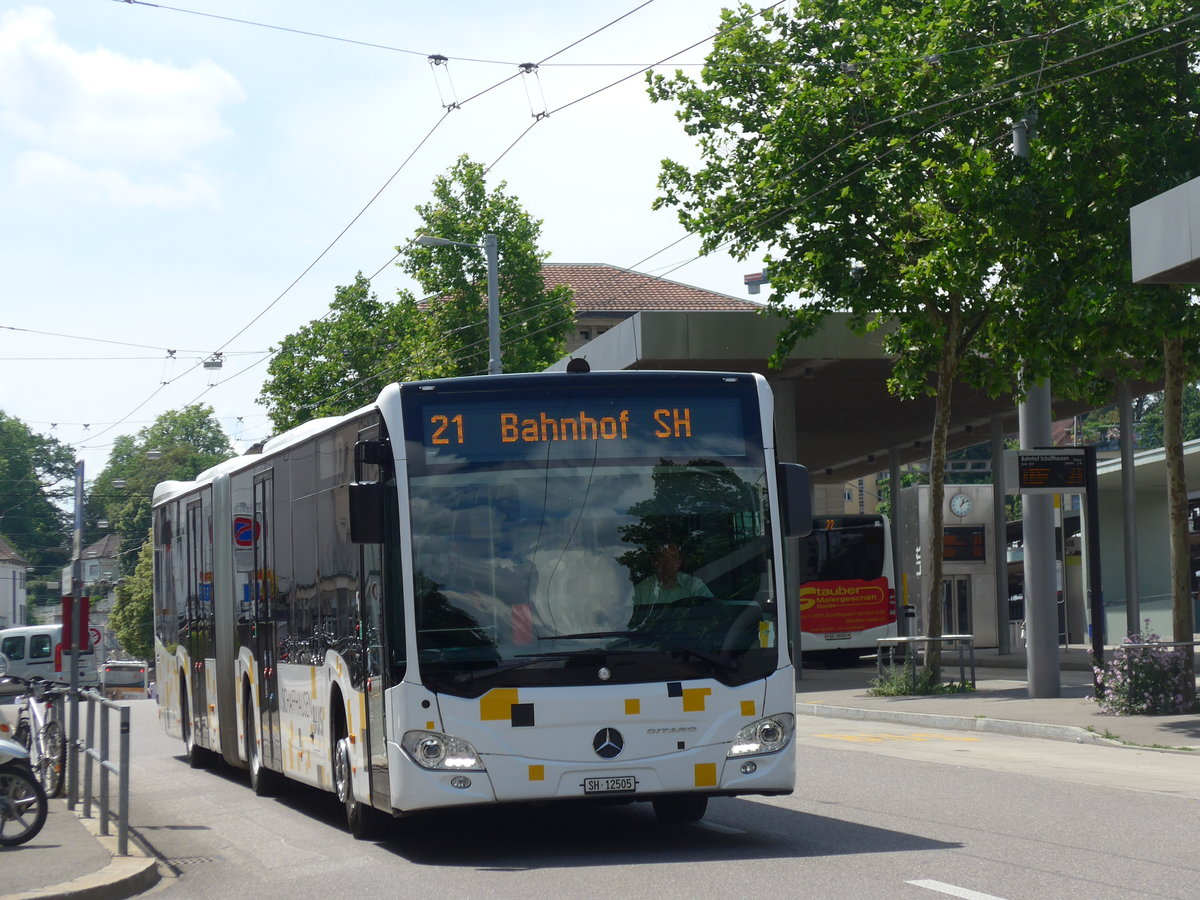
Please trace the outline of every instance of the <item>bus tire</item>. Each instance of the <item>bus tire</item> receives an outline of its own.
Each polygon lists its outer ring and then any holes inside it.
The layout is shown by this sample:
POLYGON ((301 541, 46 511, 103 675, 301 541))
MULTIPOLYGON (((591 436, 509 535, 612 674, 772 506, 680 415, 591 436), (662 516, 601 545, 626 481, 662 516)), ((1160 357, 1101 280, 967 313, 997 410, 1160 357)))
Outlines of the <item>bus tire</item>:
POLYGON ((652 803, 656 816, 660 824, 671 825, 692 823, 700 821, 706 812, 708 797, 702 794, 677 794, 658 797, 653 798, 652 803))
POLYGON ((181 679, 181 698, 180 719, 185 747, 185 754, 188 765, 194 769, 205 769, 211 766, 214 756, 211 752, 197 744, 191 720, 189 703, 185 680, 181 679))
POLYGON ((343 735, 335 743, 334 774, 334 784, 338 799, 344 806, 348 830, 357 840, 370 840, 377 836, 381 830, 382 816, 372 807, 363 803, 355 798, 351 778, 350 741, 343 735))
POLYGON ((284 778, 278 773, 265 767, 262 762, 257 735, 257 729, 251 697, 247 686, 244 699, 244 738, 250 787, 256 796, 270 797, 281 793, 284 787, 284 778))

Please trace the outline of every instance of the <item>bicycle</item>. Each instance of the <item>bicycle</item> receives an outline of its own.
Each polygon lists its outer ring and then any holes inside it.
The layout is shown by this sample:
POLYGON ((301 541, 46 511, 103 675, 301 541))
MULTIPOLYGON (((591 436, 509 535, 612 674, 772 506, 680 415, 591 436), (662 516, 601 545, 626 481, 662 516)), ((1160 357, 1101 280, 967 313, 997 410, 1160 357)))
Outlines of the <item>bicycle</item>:
POLYGON ((49 798, 61 796, 65 783, 67 746, 63 725, 63 700, 69 689, 67 685, 38 678, 28 679, 11 675, 3 679, 21 684, 26 690, 18 699, 19 709, 14 739, 28 750, 30 766, 49 798))

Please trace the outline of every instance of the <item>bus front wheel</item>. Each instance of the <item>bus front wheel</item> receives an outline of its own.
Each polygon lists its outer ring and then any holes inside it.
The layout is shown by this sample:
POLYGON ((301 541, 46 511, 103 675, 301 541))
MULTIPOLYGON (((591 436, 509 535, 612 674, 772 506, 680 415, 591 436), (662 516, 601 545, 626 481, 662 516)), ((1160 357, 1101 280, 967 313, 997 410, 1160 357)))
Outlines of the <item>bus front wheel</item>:
POLYGON ((381 816, 374 808, 356 799, 354 793, 351 777, 350 743, 348 738, 343 736, 336 742, 333 774, 335 790, 338 798, 345 808, 348 830, 358 840, 368 840, 373 838, 380 832, 381 816))

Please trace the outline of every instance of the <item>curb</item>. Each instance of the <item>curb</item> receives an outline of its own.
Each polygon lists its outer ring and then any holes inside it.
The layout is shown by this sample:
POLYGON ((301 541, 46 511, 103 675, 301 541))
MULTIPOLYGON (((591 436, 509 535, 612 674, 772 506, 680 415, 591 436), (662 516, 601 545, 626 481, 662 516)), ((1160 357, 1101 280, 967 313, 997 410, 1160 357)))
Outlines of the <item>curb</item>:
POLYGON ((1080 727, 990 718, 983 718, 832 706, 821 704, 796 703, 797 714, 822 717, 916 725, 922 727, 1003 734, 1011 736, 1040 738, 1071 742, 1113 746, 1124 746, 1080 727))
POLYGON ((147 856, 132 838, 128 841, 129 856, 117 856, 117 838, 115 834, 103 835, 99 833, 99 821, 97 817, 85 818, 76 811, 72 812, 89 832, 107 849, 111 856, 109 864, 98 871, 61 884, 0 897, 0 900, 48 900, 55 897, 64 900, 124 900, 146 891, 157 884, 160 878, 156 860, 147 856))

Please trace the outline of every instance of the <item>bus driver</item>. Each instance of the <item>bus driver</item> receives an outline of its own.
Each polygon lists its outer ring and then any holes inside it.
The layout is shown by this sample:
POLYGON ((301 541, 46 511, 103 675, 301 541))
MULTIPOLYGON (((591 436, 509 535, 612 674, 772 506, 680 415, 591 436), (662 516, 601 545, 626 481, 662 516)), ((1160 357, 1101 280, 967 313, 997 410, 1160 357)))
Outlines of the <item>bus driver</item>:
POLYGON ((700 578, 680 571, 682 552, 678 542, 669 540, 659 545, 652 553, 650 560, 655 573, 635 586, 633 595, 634 619, 640 618, 648 607, 659 604, 669 604, 683 598, 696 596, 710 598, 714 597, 706 584, 700 578))

